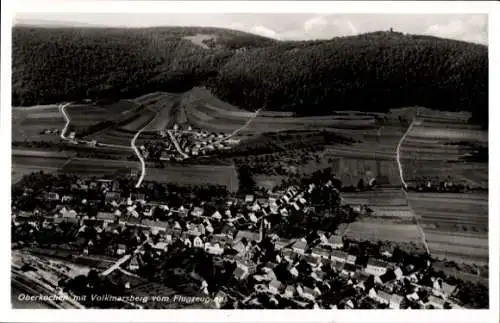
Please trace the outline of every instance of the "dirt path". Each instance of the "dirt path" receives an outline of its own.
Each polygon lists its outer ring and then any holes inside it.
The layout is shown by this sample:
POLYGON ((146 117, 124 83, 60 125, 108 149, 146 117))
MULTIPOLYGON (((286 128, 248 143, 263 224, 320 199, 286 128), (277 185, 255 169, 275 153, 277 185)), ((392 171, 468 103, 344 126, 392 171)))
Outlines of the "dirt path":
POLYGON ((241 131, 247 128, 251 123, 258 115, 259 113, 263 108, 260 108, 255 112, 253 116, 250 117, 243 126, 235 130, 231 133, 225 137, 213 143, 213 144, 217 144, 221 142, 231 138, 236 135, 241 131))
POLYGON ((403 135, 400 140, 397 146, 396 153, 396 163, 397 161, 400 176, 400 180, 403 187, 402 189, 405 195, 408 205, 409 209, 410 209, 422 239, 422 243, 423 243, 426 249, 427 254, 430 255, 430 250, 426 241, 425 233, 421 226, 418 218, 410 204, 410 201, 408 195, 407 189, 408 185, 405 181, 404 176, 402 165, 400 159, 400 149, 404 141, 407 136, 411 131, 415 125, 419 124, 421 123, 414 118, 407 130, 403 135))

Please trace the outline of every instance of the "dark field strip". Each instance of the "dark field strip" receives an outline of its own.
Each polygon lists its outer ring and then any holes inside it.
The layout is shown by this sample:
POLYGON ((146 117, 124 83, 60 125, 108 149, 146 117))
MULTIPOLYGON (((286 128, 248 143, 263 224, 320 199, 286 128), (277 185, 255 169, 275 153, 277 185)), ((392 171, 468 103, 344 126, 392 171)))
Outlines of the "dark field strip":
POLYGON ((22 127, 27 127, 34 126, 42 128, 58 128, 64 126, 65 122, 63 117, 62 115, 59 117, 37 118, 26 118, 20 122, 22 127))
POLYGON ((122 100, 111 104, 101 105, 99 106, 110 113, 114 115, 117 114, 126 114, 139 106, 136 103, 129 101, 122 100))
POLYGON ((111 128, 85 138, 89 140, 94 139, 101 143, 121 145, 125 146, 129 146, 130 142, 134 135, 134 133, 121 131, 111 128))
POLYGON ((137 132, 150 122, 155 116, 155 113, 149 110, 140 113, 135 119, 124 125, 119 128, 121 128, 127 131, 137 132))
POLYGON ((224 185, 231 191, 236 191, 238 188, 238 179, 234 167, 230 166, 202 165, 174 165, 170 164, 163 168, 148 168, 146 172, 145 179, 147 182, 148 180, 168 183, 175 183, 183 185, 200 185, 205 184, 220 185, 224 185))
POLYGON ((99 159, 74 158, 60 170, 63 173, 73 173, 90 176, 97 176, 112 175, 118 171, 125 171, 136 170, 140 171, 139 163, 131 161, 122 161, 99 159))

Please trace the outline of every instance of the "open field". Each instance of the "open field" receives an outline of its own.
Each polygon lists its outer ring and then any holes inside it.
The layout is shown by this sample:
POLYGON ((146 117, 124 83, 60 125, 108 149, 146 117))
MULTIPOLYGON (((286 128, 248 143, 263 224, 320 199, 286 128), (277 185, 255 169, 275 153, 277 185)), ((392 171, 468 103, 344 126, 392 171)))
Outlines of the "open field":
POLYGON ((426 235, 427 241, 433 257, 449 259, 458 262, 488 263, 488 197, 487 193, 447 194, 448 193, 409 193, 410 204, 419 218, 426 235))
POLYGON ((421 245, 421 237, 417 225, 409 223, 397 223, 389 221, 374 220, 368 219, 364 219, 349 224, 344 234, 345 238, 361 241, 370 241, 374 242, 379 241, 392 241, 398 243, 405 243, 412 242, 418 245, 421 245))
POLYGON ((117 116, 113 113, 106 109, 100 106, 79 104, 73 104, 66 107, 66 112, 71 120, 70 125, 75 128, 83 128, 88 127, 101 122, 109 120, 113 121, 117 116))
POLYGON ((58 135, 52 134, 40 134, 40 132, 46 129, 60 129, 64 126, 65 122, 64 118, 59 111, 59 107, 56 105, 51 105, 47 106, 43 106, 30 108, 12 108, 12 141, 45 141, 58 142, 60 139, 58 135))
POLYGON ((227 187, 229 191, 235 192, 238 188, 238 180, 236 172, 233 166, 211 165, 180 165, 168 164, 163 168, 147 168, 145 179, 145 181, 155 181, 167 183, 174 183, 184 185, 199 185, 206 184, 223 185, 227 187))
POLYGON ((121 101, 113 102, 114 103, 100 105, 101 108, 105 110, 109 113, 113 115, 118 115, 125 116, 125 117, 129 115, 138 108, 138 104, 130 100, 119 100, 121 101))

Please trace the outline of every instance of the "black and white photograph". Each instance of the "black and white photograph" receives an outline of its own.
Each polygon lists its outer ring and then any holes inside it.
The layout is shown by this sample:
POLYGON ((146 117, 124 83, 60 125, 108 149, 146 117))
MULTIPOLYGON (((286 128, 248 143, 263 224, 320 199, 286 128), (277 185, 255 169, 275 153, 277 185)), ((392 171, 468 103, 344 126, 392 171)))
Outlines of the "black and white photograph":
POLYGON ((489 98, 491 19, 487 12, 367 13, 309 12, 155 12, 109 12, 32 11, 12 13, 9 91, 2 87, 2 124, 10 127, 5 159, 10 158, 10 171, 4 166, 5 206, 4 236, 10 236, 10 271, 1 278, 10 281, 10 309, 155 310, 385 310, 461 311, 498 309, 498 269, 498 225, 491 228, 489 188, 489 165, 489 98))

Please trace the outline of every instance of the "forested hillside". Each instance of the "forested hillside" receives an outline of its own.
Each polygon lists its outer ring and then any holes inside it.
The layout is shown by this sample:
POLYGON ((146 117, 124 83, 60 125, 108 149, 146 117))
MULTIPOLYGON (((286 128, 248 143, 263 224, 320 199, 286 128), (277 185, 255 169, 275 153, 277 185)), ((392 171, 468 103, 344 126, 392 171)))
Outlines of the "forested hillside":
POLYGON ((386 111, 391 108, 412 105, 418 105, 441 110, 472 110, 474 121, 487 125, 488 93, 488 50, 486 46, 426 36, 414 36, 391 32, 380 32, 323 41, 281 42, 236 31, 211 28, 180 28, 115 29, 81 28, 76 29, 16 27, 13 32, 13 105, 27 105, 85 98, 133 96, 157 90, 183 92, 195 85, 203 85, 209 88, 221 99, 250 110, 264 107, 274 110, 292 110, 300 114, 328 114, 336 110, 386 111), (182 37, 196 34, 215 35, 215 39, 206 42, 208 50, 182 37))

